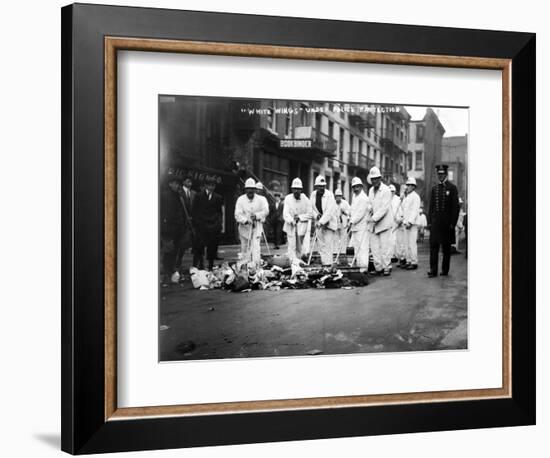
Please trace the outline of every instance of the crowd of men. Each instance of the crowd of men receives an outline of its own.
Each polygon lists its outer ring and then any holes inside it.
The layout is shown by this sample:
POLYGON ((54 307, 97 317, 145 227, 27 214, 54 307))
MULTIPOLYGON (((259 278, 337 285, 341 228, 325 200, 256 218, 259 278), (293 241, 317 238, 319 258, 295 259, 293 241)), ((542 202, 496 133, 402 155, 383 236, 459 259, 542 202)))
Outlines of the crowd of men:
MULTIPOLYGON (((393 261, 400 267, 411 271, 418 268, 417 242, 423 242, 428 220, 423 211, 421 200, 416 191, 416 178, 409 177, 402 193, 398 196, 394 185, 385 185, 378 167, 372 167, 367 175, 368 191, 359 177, 353 178, 351 204, 344 199, 341 189, 331 192, 327 187, 325 178, 320 175, 316 177, 313 191, 309 197, 303 192, 302 181, 298 178, 293 179, 289 194, 283 199, 280 192, 273 192, 268 203, 263 185, 249 177, 244 184, 244 193, 236 200, 234 216, 240 241, 240 261, 258 265, 261 261, 261 248, 263 243, 268 244, 265 225, 269 225, 277 250, 285 233, 287 242, 287 254, 290 262, 309 263, 313 252, 319 252, 321 265, 328 267, 338 263, 349 247, 353 247, 352 265, 367 272, 370 264, 376 275, 391 276, 393 261)), ((200 192, 191 191, 191 178, 180 180, 175 177, 169 180, 169 187, 162 199, 161 247, 163 254, 163 271, 173 281, 178 281, 182 257, 188 248, 193 251, 193 266, 203 269, 205 252, 209 270, 217 257, 217 245, 222 226, 222 197, 215 193, 215 180, 207 180, 200 192)), ((431 188, 429 209, 430 233, 430 266, 427 277, 438 276, 439 252, 443 253, 440 275, 449 275, 451 246, 455 241, 457 230, 461 230, 468 222, 460 208, 460 203, 456 186, 447 180, 447 165, 437 165, 438 182, 431 188)))

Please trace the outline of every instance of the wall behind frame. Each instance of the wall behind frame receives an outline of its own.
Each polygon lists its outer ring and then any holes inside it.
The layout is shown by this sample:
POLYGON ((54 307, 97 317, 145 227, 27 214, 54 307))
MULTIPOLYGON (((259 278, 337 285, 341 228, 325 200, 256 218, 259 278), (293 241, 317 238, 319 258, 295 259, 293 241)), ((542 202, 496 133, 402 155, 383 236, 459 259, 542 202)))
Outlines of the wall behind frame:
MULTIPOLYGON (((0 445, 3 455, 14 457, 34 456, 59 458, 60 314, 60 8, 69 2, 55 0, 13 2, 3 8, 1 33, 3 48, 4 71, 0 73, 2 96, 0 151, 0 186, 2 223, 0 227, 0 304, 2 365, 11 375, 2 379, 0 402, 3 407, 1 425, 7 432, 0 445)), ((550 244, 541 237, 542 233, 550 233, 550 203, 544 182, 550 162, 543 154, 543 114, 550 112, 550 90, 542 91, 543 71, 549 64, 550 38, 543 3, 532 0, 505 2, 497 9, 492 3, 469 0, 446 4, 444 8, 436 0, 395 0, 391 3, 344 0, 331 2, 280 0, 273 2, 206 0, 169 1, 133 0, 109 0, 108 4, 144 6, 337 19, 524 31, 537 32, 538 86, 538 163, 537 170, 538 192, 537 210, 538 244, 538 338, 539 392, 538 425, 533 427, 464 431, 196 449, 148 452, 147 456, 172 457, 252 457, 309 456, 324 457, 365 455, 387 457, 462 457, 487 452, 502 458, 521 456, 543 456, 548 447, 550 399, 543 387, 548 377, 548 364, 541 366, 550 351, 550 339, 544 337, 542 330, 550 326, 549 314, 542 311, 541 303, 550 303, 550 283, 543 281, 550 276, 550 267, 542 261, 550 258, 550 244)), ((123 457, 140 457, 144 453, 128 453, 123 457)))

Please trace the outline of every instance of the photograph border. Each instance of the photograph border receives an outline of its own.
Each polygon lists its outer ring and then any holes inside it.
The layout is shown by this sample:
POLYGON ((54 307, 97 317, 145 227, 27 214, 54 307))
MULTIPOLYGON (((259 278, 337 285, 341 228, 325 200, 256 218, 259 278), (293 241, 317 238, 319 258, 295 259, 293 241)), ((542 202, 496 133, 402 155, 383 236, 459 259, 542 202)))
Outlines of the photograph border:
POLYGON ((510 59, 488 59, 452 56, 415 55, 342 50, 251 45, 162 40, 132 39, 117 37, 105 37, 105 44, 105 213, 106 217, 105 224, 105 327, 106 331, 105 354, 106 377, 105 382, 105 419, 157 416, 188 415, 261 411, 373 405, 377 404, 406 403, 511 397, 511 363, 510 359, 511 337, 509 322, 510 310, 511 267, 509 262, 510 250, 510 207, 507 197, 511 192, 510 150, 510 104, 509 95, 510 59), (116 165, 117 161, 116 144, 117 83, 116 72, 118 51, 166 52, 192 54, 254 57, 386 64, 442 66, 446 67, 495 69, 502 71, 503 101, 502 132, 502 171, 503 189, 502 193, 503 269, 502 314, 503 318, 502 341, 502 374, 503 386, 498 388, 420 392, 391 394, 363 395, 274 400, 118 408, 116 399, 117 387, 116 368, 117 364, 116 345, 116 206, 116 165))
POLYGON ((534 266, 535 126, 535 34, 292 18, 90 5, 71 5, 62 9, 62 181, 62 449, 71 453, 84 453, 303 439, 528 424, 535 423, 535 291, 534 266), (503 387, 498 389, 262 401, 116 409, 116 56, 118 50, 163 52, 412 65, 496 69, 502 71, 503 91, 503 218, 502 223, 503 237, 503 387), (522 232, 512 233, 512 222, 522 223, 522 232), (523 179, 512 189, 512 171, 523 179), (234 24, 230 31, 219 26, 229 20, 234 24), (425 40, 411 40, 423 34, 425 40))

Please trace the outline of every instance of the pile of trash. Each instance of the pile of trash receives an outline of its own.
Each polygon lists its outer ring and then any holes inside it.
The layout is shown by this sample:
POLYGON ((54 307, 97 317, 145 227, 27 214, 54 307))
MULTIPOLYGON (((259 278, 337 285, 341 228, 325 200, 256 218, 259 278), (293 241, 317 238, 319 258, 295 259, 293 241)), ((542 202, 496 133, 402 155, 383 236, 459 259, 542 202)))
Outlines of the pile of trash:
POLYGON ((194 267, 190 269, 191 280, 194 288, 202 290, 223 289, 235 292, 246 292, 254 290, 264 290, 277 291, 281 289, 334 288, 342 288, 349 289, 360 286, 364 286, 368 284, 367 274, 357 269, 344 269, 336 267, 315 267, 307 266, 302 260, 295 260, 291 263, 287 256, 265 257, 258 266, 252 263, 238 262, 233 264, 225 263, 213 268, 213 271, 200 270, 194 267))

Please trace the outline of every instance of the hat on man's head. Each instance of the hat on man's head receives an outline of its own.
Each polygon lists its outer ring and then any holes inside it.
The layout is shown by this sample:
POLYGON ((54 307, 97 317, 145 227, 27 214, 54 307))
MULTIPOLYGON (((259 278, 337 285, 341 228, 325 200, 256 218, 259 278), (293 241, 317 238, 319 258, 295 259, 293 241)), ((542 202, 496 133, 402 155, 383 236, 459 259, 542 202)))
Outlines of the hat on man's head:
POLYGON ((416 179, 413 177, 409 177, 406 182, 406 185, 414 185, 416 188, 417 184, 416 179))
POLYGON ((442 164, 436 165, 436 168, 437 173, 444 173, 446 174, 448 170, 448 165, 442 164))
POLYGON ((326 186, 326 181, 324 176, 320 175, 318 175, 315 180, 314 186, 326 186))
POLYGON ((244 190, 245 189, 256 189, 256 184, 253 178, 248 178, 245 182, 244 190))
POLYGON ((375 166, 371 168, 367 177, 367 181, 370 185, 371 183, 371 179, 376 178, 381 178, 382 176, 380 171, 378 167, 375 166))
POLYGON ((255 186, 257 190, 263 190, 264 188, 263 184, 259 181, 258 181, 255 186))
POLYGON ((339 188, 335 191, 334 195, 337 196, 343 196, 342 190, 339 188))
POLYGON ((300 178, 294 178, 291 185, 291 189, 303 189, 303 187, 302 182, 300 178))
POLYGON ((352 187, 360 185, 361 186, 363 186, 363 184, 362 180, 358 177, 354 177, 352 180, 351 185, 352 187))
POLYGON ((167 176, 166 181, 168 183, 175 182, 179 182, 177 183, 181 184, 183 183, 183 179, 181 176, 169 173, 167 176))

